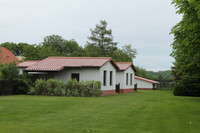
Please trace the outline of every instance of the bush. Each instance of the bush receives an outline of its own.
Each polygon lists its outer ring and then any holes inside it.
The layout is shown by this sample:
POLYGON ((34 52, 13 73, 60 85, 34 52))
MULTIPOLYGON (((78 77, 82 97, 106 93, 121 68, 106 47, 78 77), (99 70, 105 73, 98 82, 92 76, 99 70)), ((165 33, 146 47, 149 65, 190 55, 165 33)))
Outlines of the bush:
POLYGON ((83 82, 79 82, 75 79, 71 79, 67 81, 66 88, 66 95, 69 96, 82 96, 83 94, 83 90, 81 89, 83 86, 83 82))
POLYGON ((8 63, 4 64, 0 64, 0 79, 3 80, 13 80, 18 78, 19 73, 19 69, 17 67, 15 62, 11 63, 7 64, 8 63))
POLYGON ((34 86, 33 85, 31 78, 31 75, 26 73, 22 75, 19 75, 19 78, 14 80, 13 82, 14 84, 14 94, 27 94, 30 90, 30 88, 34 86))
POLYGON ((34 91, 36 95, 47 95, 47 91, 49 91, 47 89, 47 85, 46 80, 42 79, 37 79, 35 82, 35 91, 34 91))
POLYGON ((1 80, 0 83, 0 95, 12 95, 13 93, 13 81, 9 80, 1 80))
POLYGON ((76 79, 72 79, 68 80, 67 84, 65 85, 63 81, 55 79, 50 79, 46 81, 47 80, 41 79, 37 79, 35 83, 35 87, 33 88, 32 86, 30 89, 29 94, 44 95, 65 96, 63 95, 68 96, 80 97, 85 96, 89 97, 96 96, 101 96, 102 93, 101 88, 101 83, 98 81, 95 82, 95 81, 78 82, 76 79))
POLYGON ((37 79, 35 82, 35 86, 34 88, 32 87, 29 92, 29 94, 44 95, 50 95, 61 96, 66 94, 65 85, 63 81, 54 79, 50 79, 46 81, 45 79, 37 79))
POLYGON ((68 81, 66 85, 66 95, 69 96, 79 96, 79 97, 83 96, 88 97, 97 96, 101 96, 102 93, 101 88, 101 82, 99 81, 93 81, 79 82, 75 79, 72 79, 68 80, 68 81))
POLYGON ((66 94, 65 85, 63 81, 54 79, 50 79, 48 80, 47 81, 47 94, 50 95, 55 95, 59 96, 64 95, 66 94))
POLYGON ((180 80, 175 83, 174 90, 174 95, 179 96, 200 96, 200 80, 197 78, 192 77, 188 76, 183 76, 180 80))

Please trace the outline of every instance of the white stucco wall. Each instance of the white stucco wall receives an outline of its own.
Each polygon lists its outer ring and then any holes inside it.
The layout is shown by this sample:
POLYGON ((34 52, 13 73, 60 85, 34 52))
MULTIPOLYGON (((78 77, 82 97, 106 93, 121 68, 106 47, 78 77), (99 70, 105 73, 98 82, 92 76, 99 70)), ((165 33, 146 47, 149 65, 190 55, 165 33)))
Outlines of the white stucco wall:
POLYGON ((148 89, 153 88, 153 84, 149 82, 137 79, 136 78, 134 84, 138 83, 137 84, 137 88, 147 88, 148 89))
POLYGON ((102 80, 100 78, 100 72, 99 68, 65 68, 65 69, 59 72, 55 72, 54 77, 54 78, 62 80, 66 83, 70 78, 71 80, 71 74, 74 73, 79 73, 79 79, 80 81, 93 80, 98 81, 102 80))
POLYGON ((123 71, 117 71, 117 80, 116 84, 119 84, 120 82, 120 89, 127 89, 134 88, 134 80, 135 72, 134 71, 130 66, 127 70, 123 71), (126 75, 128 72, 128 85, 126 85, 126 75), (132 73, 132 85, 130 85, 130 76, 132 73))
POLYGON ((102 84, 102 90, 115 90, 116 84, 116 68, 110 63, 112 62, 108 62, 108 63, 104 65, 104 66, 100 68, 100 76, 102 84), (103 85, 103 75, 105 69, 107 71, 107 75, 105 76, 107 76, 106 79, 106 86, 103 85), (110 71, 112 71, 113 75, 112 81, 112 85, 110 85, 110 71))
POLYGON ((116 68, 109 62, 100 68, 66 68, 63 70, 59 72, 55 72, 54 77, 54 78, 62 80, 65 82, 67 82, 67 80, 71 79, 71 74, 74 73, 79 73, 79 80, 82 81, 90 80, 101 81, 102 86, 101 87, 102 90, 115 90, 116 80, 116 68), (105 69, 107 72, 106 83, 107 83, 105 87, 103 84, 103 73, 105 69), (112 71, 113 72, 112 85, 110 85, 110 71, 112 71))
POLYGON ((24 72, 24 69, 26 68, 17 68, 19 69, 19 73, 21 76, 24 72))

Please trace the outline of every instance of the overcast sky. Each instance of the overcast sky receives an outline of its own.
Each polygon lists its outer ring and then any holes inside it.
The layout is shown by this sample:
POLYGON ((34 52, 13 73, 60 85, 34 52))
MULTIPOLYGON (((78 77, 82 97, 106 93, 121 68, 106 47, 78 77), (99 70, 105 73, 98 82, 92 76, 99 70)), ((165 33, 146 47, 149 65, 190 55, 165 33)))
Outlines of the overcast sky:
POLYGON ((22 42, 26 42, 32 44, 42 42, 44 36, 55 34, 60 35, 66 39, 74 39, 82 46, 86 45, 87 38, 90 34, 90 28, 94 28, 96 24, 98 24, 100 20, 106 20, 108 23, 108 28, 111 28, 113 32, 114 40, 119 43, 117 47, 121 48, 124 44, 130 44, 139 51, 135 60, 134 58, 134 64, 147 69, 156 71, 161 70, 167 70, 172 66, 173 58, 169 56, 171 49, 170 45, 173 41, 173 36, 169 34, 172 27, 181 20, 181 16, 175 14, 176 11, 173 4, 171 6, 171 0, 0 0, 0 43, 8 41, 17 43, 22 42))

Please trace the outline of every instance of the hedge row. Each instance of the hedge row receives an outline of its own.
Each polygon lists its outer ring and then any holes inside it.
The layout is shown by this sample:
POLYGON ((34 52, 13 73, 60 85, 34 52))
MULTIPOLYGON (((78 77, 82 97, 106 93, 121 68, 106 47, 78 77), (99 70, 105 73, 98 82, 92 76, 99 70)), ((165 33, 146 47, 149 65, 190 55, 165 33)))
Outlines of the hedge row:
POLYGON ((29 92, 29 87, 25 81, 21 79, 16 79, 14 80, 0 80, 0 95, 6 95, 21 94, 27 94, 28 90, 29 92))
POLYGON ((101 85, 100 81, 93 81, 79 82, 75 79, 67 80, 69 81, 65 84, 63 81, 55 79, 43 80, 45 79, 37 79, 35 83, 34 87, 31 88, 29 94, 40 95, 46 95, 63 96, 76 96, 81 97, 83 96, 88 97, 97 96, 101 96, 102 92, 101 89, 101 85))
POLYGON ((182 79, 181 79, 175 83, 174 90, 174 95, 179 96, 195 96, 200 97, 200 78, 194 78, 186 76, 183 76, 182 79))

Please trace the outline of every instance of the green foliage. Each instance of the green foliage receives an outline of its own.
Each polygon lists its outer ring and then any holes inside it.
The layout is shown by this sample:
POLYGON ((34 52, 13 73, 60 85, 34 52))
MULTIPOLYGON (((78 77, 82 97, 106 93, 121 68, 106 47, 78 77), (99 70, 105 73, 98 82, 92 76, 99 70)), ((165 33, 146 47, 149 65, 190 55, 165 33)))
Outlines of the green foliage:
POLYGON ((55 79, 48 79, 47 81, 44 79, 37 79, 35 83, 35 86, 30 89, 29 94, 42 95, 46 95, 63 96, 69 96, 80 97, 84 96, 86 97, 97 96, 101 96, 102 93, 101 88, 101 83, 98 81, 94 82, 96 81, 79 82, 75 79, 71 79, 65 84, 63 81, 55 79))
POLYGON ((43 40, 42 45, 46 48, 51 47, 51 49, 56 51, 60 53, 60 55, 67 56, 68 56, 72 53, 79 49, 80 48, 78 44, 75 40, 71 39, 73 40, 66 40, 60 36, 58 35, 52 35, 44 37, 44 42, 43 40))
POLYGON ((123 48, 123 52, 127 54, 129 57, 133 59, 136 58, 137 50, 131 47, 133 46, 129 44, 128 45, 124 45, 123 48))
POLYGON ((195 78, 191 78, 191 76, 182 76, 182 79, 176 82, 175 86, 174 87, 174 95, 181 96, 200 96, 200 81, 199 79, 194 77, 195 78))
POLYGON ((66 92, 64 91, 66 91, 64 82, 60 80, 54 79, 50 79, 46 81, 47 85, 46 88, 47 86, 47 95, 49 95, 62 96, 66 94, 66 92))
POLYGON ((49 46, 50 47, 45 47, 41 45, 29 45, 24 48, 24 53, 21 55, 26 57, 26 60, 41 60, 46 58, 50 56, 58 56, 62 55, 58 52, 54 50, 51 50, 53 49, 49 46))
POLYGON ((71 79, 67 81, 66 88, 66 95, 69 96, 76 96, 80 97, 83 96, 88 97, 97 96, 101 96, 102 93, 101 88, 101 82, 99 81, 93 81, 79 82, 75 79, 71 79))
POLYGON ((4 64, 0 64, 0 71, 1 75, 0 76, 0 80, 13 80, 17 78, 18 78, 19 72, 18 68, 17 67, 15 62, 11 63, 7 64, 8 63, 4 64))
POLYGON ((24 53, 24 49, 27 45, 28 46, 30 45, 27 43, 18 43, 18 44, 11 42, 5 42, 1 44, 0 43, 0 47, 4 47, 11 51, 15 56, 19 56, 23 54, 24 53))
POLYGON ((200 79, 200 1, 198 0, 189 0, 191 1, 185 0, 173 0, 173 3, 178 10, 177 12, 178 14, 182 14, 183 16, 182 20, 172 28, 171 32, 174 36, 174 41, 172 45, 173 50, 171 54, 171 56, 175 58, 174 67, 174 73, 175 71, 177 77, 179 77, 176 82, 178 90, 184 89, 182 90, 190 94, 187 95, 193 95, 192 91, 187 92, 184 86, 186 86, 190 89, 193 90, 192 88, 197 88, 193 86, 194 85, 188 86, 186 85, 187 81, 186 83, 182 77, 188 77, 188 79, 200 79))
POLYGON ((117 62, 132 62, 132 58, 122 50, 120 49, 116 49, 118 50, 114 51, 113 55, 111 57, 117 62))
POLYGON ((42 79, 37 79, 35 82, 35 91, 32 90, 30 91, 35 93, 33 94, 40 95, 47 95, 48 93, 47 85, 46 80, 42 79))
POLYGON ((88 36, 89 42, 87 42, 87 45, 91 46, 95 46, 99 48, 100 50, 100 55, 98 56, 105 56, 110 54, 114 51, 117 49, 117 43, 115 42, 113 42, 112 30, 111 29, 107 29, 107 23, 105 20, 101 20, 99 25, 98 23, 93 31, 93 29, 90 29, 91 33, 91 35, 89 38, 88 36), (109 53, 110 51, 111 53, 109 53))
POLYGON ((148 78, 147 74, 147 70, 141 67, 137 66, 135 66, 137 70, 138 71, 134 74, 137 76, 144 77, 144 78, 148 78))
POLYGON ((12 95, 13 93, 13 89, 14 89, 13 85, 13 81, 9 80, 0 80, 0 95, 12 95))
POLYGON ((173 75, 171 74, 173 74, 171 70, 161 71, 156 72, 152 71, 148 71, 145 69, 141 67, 137 66, 136 65, 137 73, 136 71, 136 76, 138 76, 154 80, 159 81, 164 81, 169 80, 173 81, 174 79, 173 75))

